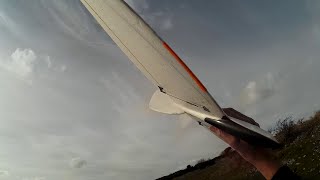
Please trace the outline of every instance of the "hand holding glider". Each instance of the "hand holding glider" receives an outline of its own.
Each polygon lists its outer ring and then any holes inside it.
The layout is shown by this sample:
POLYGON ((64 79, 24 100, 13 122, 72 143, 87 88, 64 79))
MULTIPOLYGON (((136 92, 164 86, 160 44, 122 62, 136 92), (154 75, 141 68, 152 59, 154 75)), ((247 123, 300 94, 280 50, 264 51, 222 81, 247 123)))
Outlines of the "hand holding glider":
POLYGON ((256 167, 259 172, 267 179, 272 179, 274 176, 282 166, 282 165, 279 160, 277 160, 270 150, 260 147, 256 147, 249 144, 231 135, 226 133, 219 129, 215 127, 211 126, 209 131, 211 131, 228 144, 229 144, 231 148, 237 151, 241 156, 244 159, 256 167))

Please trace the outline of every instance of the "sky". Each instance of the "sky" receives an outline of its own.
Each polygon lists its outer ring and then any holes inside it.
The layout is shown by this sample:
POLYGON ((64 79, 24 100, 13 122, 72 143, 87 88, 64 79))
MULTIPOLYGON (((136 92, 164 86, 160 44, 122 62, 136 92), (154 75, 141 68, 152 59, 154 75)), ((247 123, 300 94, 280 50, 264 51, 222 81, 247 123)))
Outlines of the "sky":
MULTIPOLYGON (((132 179, 143 180, 154 179, 171 173, 203 159, 216 157, 227 146, 208 131, 194 123, 190 123, 190 118, 184 115, 172 116, 156 113, 148 109, 149 100, 156 88, 139 72, 96 22, 78 0, 1 0, 0 6, 0 180, 69 180, 132 179)), ((257 1, 253 0, 238 1, 194 0, 185 1, 181 0, 126 0, 182 58, 200 79, 220 105, 224 107, 232 107, 252 117, 265 129, 272 127, 278 119, 288 116, 301 117, 308 117, 320 108, 320 70, 320 3, 316 0, 257 1)))

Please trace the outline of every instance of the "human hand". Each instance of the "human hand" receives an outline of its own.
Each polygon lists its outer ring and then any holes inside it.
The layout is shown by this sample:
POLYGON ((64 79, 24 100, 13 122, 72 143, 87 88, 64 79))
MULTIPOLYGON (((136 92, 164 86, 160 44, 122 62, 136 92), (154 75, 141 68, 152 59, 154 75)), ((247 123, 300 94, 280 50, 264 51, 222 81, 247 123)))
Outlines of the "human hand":
POLYGON ((211 125, 210 130, 212 132, 225 142, 230 145, 231 148, 235 150, 239 153, 241 157, 256 167, 266 179, 271 179, 281 166, 281 163, 278 161, 270 150, 265 148, 253 146, 240 139, 225 132, 211 125))

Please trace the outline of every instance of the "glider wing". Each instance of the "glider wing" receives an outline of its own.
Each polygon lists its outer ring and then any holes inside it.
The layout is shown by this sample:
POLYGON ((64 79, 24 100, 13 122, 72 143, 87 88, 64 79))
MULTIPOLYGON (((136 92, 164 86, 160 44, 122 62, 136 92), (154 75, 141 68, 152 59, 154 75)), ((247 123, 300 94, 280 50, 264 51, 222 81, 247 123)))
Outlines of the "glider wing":
POLYGON ((277 147, 278 143, 271 134, 249 123, 233 118, 232 116, 228 117, 209 93, 205 87, 183 61, 172 49, 165 41, 161 39, 143 19, 129 6, 122 0, 80 0, 84 5, 113 40, 143 74, 156 85, 159 89, 152 98, 150 104, 150 108, 157 111, 169 114, 176 114, 187 113, 198 118, 200 124, 206 127, 215 126, 250 143, 272 147, 277 147))
POLYGON ((133 11, 123 0, 81 0, 82 2, 103 28, 113 40, 146 77, 152 81, 159 89, 162 92, 168 95, 174 100, 178 99, 193 105, 197 108, 201 108, 211 112, 218 120, 224 115, 222 110, 208 92, 206 88, 175 52, 170 47, 167 43, 162 40, 138 14, 133 11))

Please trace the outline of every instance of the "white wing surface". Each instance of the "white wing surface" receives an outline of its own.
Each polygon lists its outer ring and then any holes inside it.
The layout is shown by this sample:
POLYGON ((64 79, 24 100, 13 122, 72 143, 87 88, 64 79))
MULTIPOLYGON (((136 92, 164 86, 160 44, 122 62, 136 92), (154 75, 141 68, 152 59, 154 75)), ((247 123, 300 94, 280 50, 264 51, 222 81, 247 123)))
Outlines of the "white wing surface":
POLYGON ((175 101, 182 101, 195 107, 193 108, 200 108, 208 112, 216 119, 222 118, 225 115, 219 106, 208 92, 204 85, 199 80, 187 66, 179 57, 150 27, 147 23, 122 0, 80 0, 102 27, 134 64, 138 67, 140 71, 158 87, 159 87, 160 91, 170 96, 175 101))

